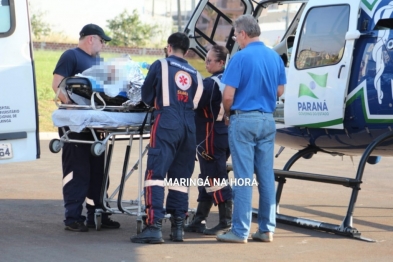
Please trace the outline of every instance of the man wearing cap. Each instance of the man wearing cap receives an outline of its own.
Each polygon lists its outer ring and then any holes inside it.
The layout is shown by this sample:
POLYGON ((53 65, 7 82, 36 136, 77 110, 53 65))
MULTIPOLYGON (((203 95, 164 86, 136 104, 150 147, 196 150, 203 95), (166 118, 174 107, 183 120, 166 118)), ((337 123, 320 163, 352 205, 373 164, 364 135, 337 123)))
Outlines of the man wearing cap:
MULTIPOLYGON (((88 232, 88 227, 95 228, 94 215, 95 209, 99 207, 101 190, 104 171, 104 155, 97 157, 92 156, 90 152, 91 144, 71 143, 65 143, 63 147, 62 154, 63 184, 63 193, 65 212, 65 229, 70 231, 83 232, 88 232), (82 215, 83 204, 86 200, 87 218, 82 215)), ((53 72, 53 78, 52 87, 55 93, 57 93, 59 85, 64 78, 76 75, 91 67, 99 62, 99 53, 107 41, 112 40, 104 32, 102 28, 94 24, 87 24, 82 29, 79 34, 80 35, 78 47, 67 50, 61 56, 53 72)), ((71 139, 84 140, 94 140, 92 132, 82 132, 80 133, 72 133, 67 136, 71 139)), ((110 219, 107 214, 103 214, 101 228, 119 228, 120 224, 110 219)), ((63 104, 72 104, 68 97, 60 92, 59 98, 63 104)), ((64 134, 59 127, 59 133, 60 137, 64 134)))

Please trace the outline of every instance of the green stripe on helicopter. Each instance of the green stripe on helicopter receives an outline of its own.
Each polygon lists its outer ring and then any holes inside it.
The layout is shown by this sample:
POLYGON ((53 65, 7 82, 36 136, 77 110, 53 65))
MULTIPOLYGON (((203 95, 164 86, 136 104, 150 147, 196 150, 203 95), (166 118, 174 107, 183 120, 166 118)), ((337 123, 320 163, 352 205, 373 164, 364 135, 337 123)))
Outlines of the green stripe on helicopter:
POLYGON ((366 7, 371 11, 374 7, 379 1, 380 0, 362 0, 361 2, 363 3, 365 7, 366 7))
MULTIPOLYGON (((365 87, 364 86, 357 90, 355 94, 351 95, 351 98, 346 102, 346 106, 348 106, 352 104, 356 99, 360 98, 361 100, 362 109, 364 118, 366 123, 372 123, 376 124, 381 123, 393 123, 393 118, 387 119, 389 118, 369 118, 366 106, 366 101, 364 95, 364 89, 365 87)), ((382 117, 380 116, 386 117, 383 115, 370 115, 370 117, 376 116, 378 117, 382 117)))

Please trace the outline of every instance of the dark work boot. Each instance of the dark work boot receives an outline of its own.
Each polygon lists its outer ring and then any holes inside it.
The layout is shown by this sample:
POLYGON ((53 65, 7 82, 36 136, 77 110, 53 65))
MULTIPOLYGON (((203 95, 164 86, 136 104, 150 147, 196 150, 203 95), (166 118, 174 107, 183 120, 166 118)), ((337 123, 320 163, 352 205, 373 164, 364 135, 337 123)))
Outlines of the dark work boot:
POLYGON ((203 233, 203 232, 206 228, 206 218, 207 218, 211 208, 213 204, 211 201, 202 201, 204 202, 199 202, 197 208, 196 213, 191 222, 191 223, 185 226, 184 229, 185 232, 192 232, 203 233))
POLYGON ((162 220, 158 220, 158 221, 151 225, 146 226, 142 231, 140 234, 132 236, 130 240, 134 243, 140 243, 159 244, 164 243, 164 241, 162 237, 162 230, 161 232, 162 226, 162 220))
POLYGON ((175 242, 183 242, 183 237, 184 233, 183 229, 184 223, 184 218, 178 217, 174 218, 176 217, 171 216, 170 221, 171 219, 171 230, 170 239, 175 242))
POLYGON ((203 233, 206 235, 214 235, 221 234, 226 232, 231 228, 232 222, 232 204, 233 204, 232 200, 227 200, 226 202, 220 203, 218 204, 219 214, 219 224, 214 227, 209 229, 205 229, 203 233))

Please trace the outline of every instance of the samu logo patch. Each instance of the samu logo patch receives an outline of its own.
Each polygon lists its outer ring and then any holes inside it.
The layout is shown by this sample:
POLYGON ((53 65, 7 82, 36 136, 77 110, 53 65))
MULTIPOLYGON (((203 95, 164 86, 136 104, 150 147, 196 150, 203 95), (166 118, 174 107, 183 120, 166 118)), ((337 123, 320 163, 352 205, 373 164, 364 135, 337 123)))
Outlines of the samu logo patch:
POLYGON ((175 76, 175 82, 178 87, 179 88, 184 91, 189 89, 191 87, 192 83, 192 79, 189 73, 188 73, 184 71, 178 71, 175 76))

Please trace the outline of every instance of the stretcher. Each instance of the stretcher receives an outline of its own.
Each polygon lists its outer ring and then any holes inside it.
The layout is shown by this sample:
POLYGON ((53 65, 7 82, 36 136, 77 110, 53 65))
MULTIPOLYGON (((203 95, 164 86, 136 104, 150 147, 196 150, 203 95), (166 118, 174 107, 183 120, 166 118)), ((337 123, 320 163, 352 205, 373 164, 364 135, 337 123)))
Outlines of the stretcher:
POLYGON ((92 144, 91 149, 92 155, 97 156, 105 153, 105 166, 102 190, 100 200, 101 209, 96 209, 95 215, 96 229, 100 231, 102 213, 117 214, 123 213, 137 217, 137 232, 139 233, 142 228, 142 216, 144 215, 143 194, 143 175, 142 160, 147 152, 149 144, 143 145, 143 139, 150 133, 151 121, 151 114, 149 111, 129 112, 113 112, 94 110, 75 110, 57 109, 52 115, 52 119, 55 126, 61 128, 64 135, 57 139, 51 140, 49 146, 51 152, 58 153, 65 143, 83 143, 92 144), (109 182, 109 175, 112 159, 112 154, 116 141, 127 140, 128 144, 126 148, 120 181, 119 185, 114 189, 112 193, 108 194, 107 190, 109 182), (124 189, 126 182, 134 172, 139 169, 137 197, 131 200, 123 200, 124 189), (139 139, 139 150, 138 159, 134 165, 129 169, 130 154, 132 145, 134 139, 139 139), (91 132, 95 140, 81 140, 68 138, 72 132, 91 132), (97 134, 102 134, 103 139, 99 138, 97 134))
MULTIPOLYGON (((94 92, 91 92, 91 86, 89 82, 86 78, 80 78, 70 77, 60 84, 63 93, 70 88, 73 92, 77 90, 79 95, 85 95, 85 98, 91 96, 88 102, 82 105, 76 104, 57 104, 58 109, 53 112, 52 119, 55 126, 62 129, 63 135, 58 139, 52 139, 49 144, 50 151, 54 153, 58 153, 65 143, 83 143, 91 144, 91 154, 94 156, 99 156, 105 152, 105 162, 104 175, 100 200, 99 204, 102 208, 96 209, 95 218, 96 230, 100 230, 102 217, 102 213, 115 214, 127 214, 137 217, 137 235, 141 232, 144 226, 145 208, 143 201, 142 202, 144 193, 143 188, 144 177, 142 165, 142 160, 149 148, 149 144, 143 145, 143 139, 149 135, 151 126, 153 121, 152 116, 152 110, 145 107, 141 104, 122 102, 118 105, 113 105, 113 98, 109 101, 107 97, 98 95, 100 101, 96 101, 94 92), (115 142, 121 140, 128 140, 128 144, 126 148, 120 181, 118 186, 110 193, 108 190, 109 180, 109 175, 112 159, 112 155, 115 142), (127 200, 123 200, 123 196, 126 182, 136 170, 139 170, 138 175, 137 195, 136 199, 127 200), (133 166, 129 168, 130 153, 132 148, 132 143, 134 139, 139 139, 139 147, 138 158, 133 166), (72 132, 91 132, 94 139, 90 140, 73 139, 69 137, 72 132), (104 138, 100 140, 99 136, 104 138)), ((189 209, 188 214, 195 214, 195 209, 189 209)), ((190 217, 186 216, 186 225, 190 217)), ((165 219, 171 216, 166 214, 165 219)))
POLYGON ((58 153, 65 143, 76 143, 91 144, 91 155, 98 156, 105 154, 105 164, 101 195, 99 204, 102 208, 96 209, 95 216, 96 229, 100 230, 101 224, 102 213, 115 214, 124 213, 130 215, 137 216, 137 233, 141 231, 143 223, 141 218, 144 214, 143 193, 143 176, 142 159, 146 155, 149 145, 143 145, 143 139, 149 135, 152 121, 152 117, 151 110, 142 103, 128 103, 122 98, 117 97, 111 98, 102 93, 92 91, 92 87, 91 83, 87 78, 81 77, 70 77, 64 79, 60 84, 55 100, 56 102, 60 92, 68 96, 75 104, 57 104, 58 109, 53 112, 52 119, 54 126, 59 127, 62 131, 63 135, 58 139, 52 139, 49 144, 50 151, 54 153, 58 153), (118 186, 110 193, 108 188, 109 182, 109 174, 111 166, 113 151, 116 141, 124 140, 128 141, 125 152, 120 182, 118 186), (130 200, 123 200, 124 189, 126 182, 131 176, 139 168, 137 191, 137 198, 130 200), (138 158, 133 166, 129 169, 130 155, 132 144, 134 139, 139 139, 139 147, 138 158), (92 133, 93 140, 73 139, 71 133, 92 133), (83 101, 79 104, 77 101, 83 101))

